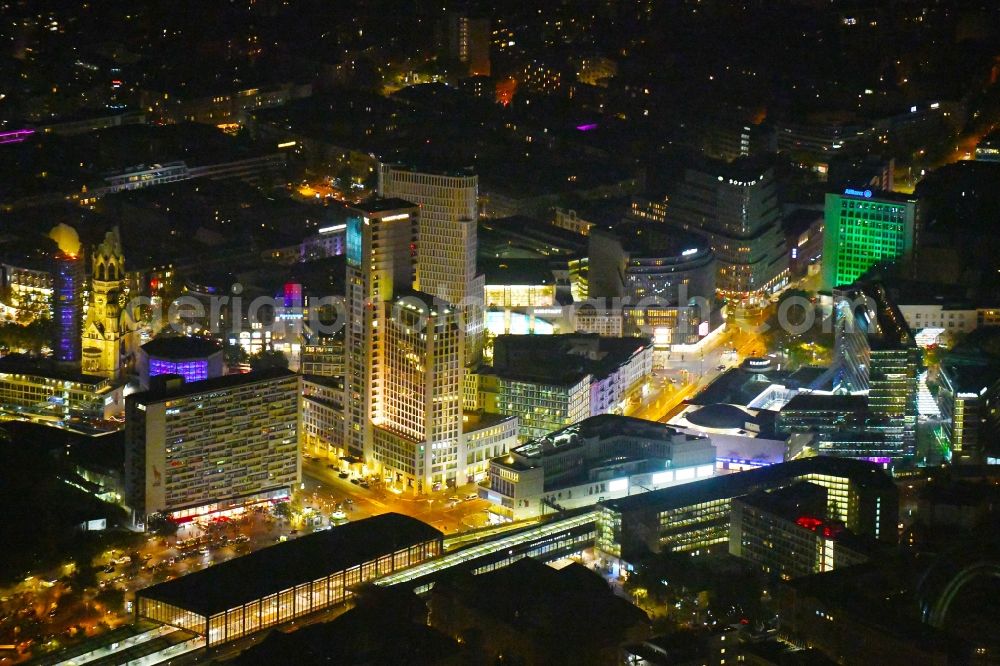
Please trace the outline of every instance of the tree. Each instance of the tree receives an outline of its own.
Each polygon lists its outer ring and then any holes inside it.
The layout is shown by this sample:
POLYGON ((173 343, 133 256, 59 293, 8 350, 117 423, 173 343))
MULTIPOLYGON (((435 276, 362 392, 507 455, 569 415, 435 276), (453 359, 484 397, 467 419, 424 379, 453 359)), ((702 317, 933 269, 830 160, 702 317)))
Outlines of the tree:
POLYGON ((159 514, 149 521, 146 526, 148 531, 158 536, 172 536, 177 533, 178 527, 176 523, 159 514))
POLYGON ((228 340, 225 340, 223 347, 223 351, 225 362, 229 365, 238 365, 249 362, 250 358, 249 354, 239 344, 230 344, 228 340))
POLYGON ((250 357, 249 360, 252 371, 256 371, 277 368, 286 370, 289 366, 289 362, 286 356, 282 352, 274 350, 264 350, 250 357))

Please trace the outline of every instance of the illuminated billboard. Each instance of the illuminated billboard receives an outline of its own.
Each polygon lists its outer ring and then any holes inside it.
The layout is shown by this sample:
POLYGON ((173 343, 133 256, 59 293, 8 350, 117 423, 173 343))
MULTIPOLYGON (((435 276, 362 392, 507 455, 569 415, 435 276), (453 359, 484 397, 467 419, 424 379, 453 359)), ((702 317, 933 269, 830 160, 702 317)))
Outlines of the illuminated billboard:
POLYGON ((349 264, 356 266, 360 266, 362 262, 362 227, 363 221, 361 217, 351 217, 347 219, 346 242, 346 257, 349 264))

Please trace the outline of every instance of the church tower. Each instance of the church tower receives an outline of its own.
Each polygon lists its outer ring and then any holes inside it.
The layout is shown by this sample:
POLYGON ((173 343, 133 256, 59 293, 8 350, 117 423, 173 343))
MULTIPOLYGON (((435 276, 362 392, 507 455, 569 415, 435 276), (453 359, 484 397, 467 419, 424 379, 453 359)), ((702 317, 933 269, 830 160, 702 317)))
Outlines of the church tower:
POLYGON ((124 262, 119 233, 116 228, 106 234, 104 240, 91 255, 91 282, 90 299, 82 336, 82 371, 86 374, 117 378, 125 365, 134 329, 125 309, 127 295, 124 262))

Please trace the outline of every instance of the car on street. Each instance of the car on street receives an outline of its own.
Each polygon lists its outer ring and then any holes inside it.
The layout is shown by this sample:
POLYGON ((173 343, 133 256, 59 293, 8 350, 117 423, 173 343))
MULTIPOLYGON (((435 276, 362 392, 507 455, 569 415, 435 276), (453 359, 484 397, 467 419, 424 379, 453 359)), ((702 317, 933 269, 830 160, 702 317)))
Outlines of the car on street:
POLYGON ((328 469, 335 470, 337 469, 337 465, 336 465, 333 463, 328 463, 326 466, 328 469))
POLYGON ((724 365, 719 365, 717 368, 717 370, 722 371, 726 369, 726 366, 724 365))
POLYGON ((345 472, 342 472, 338 474, 338 477, 342 479, 346 479, 350 477, 349 473, 345 472))
POLYGON ((478 499, 478 493, 468 493, 464 498, 465 501, 470 501, 478 499))
POLYGON ((356 478, 353 478, 349 481, 353 484, 358 485, 360 484, 360 480, 356 478))

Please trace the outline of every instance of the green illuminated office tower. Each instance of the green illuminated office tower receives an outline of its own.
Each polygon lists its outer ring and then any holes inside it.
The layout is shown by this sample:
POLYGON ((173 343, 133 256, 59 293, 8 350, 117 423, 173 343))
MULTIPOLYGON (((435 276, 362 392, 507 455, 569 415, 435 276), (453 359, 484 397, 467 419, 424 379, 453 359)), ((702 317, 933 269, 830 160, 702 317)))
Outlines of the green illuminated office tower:
POLYGON ((823 258, 823 276, 824 288, 831 289, 836 286, 850 285, 876 263, 909 260, 912 254, 918 209, 916 200, 891 193, 847 189, 843 194, 827 193, 825 205, 825 224, 823 258))

